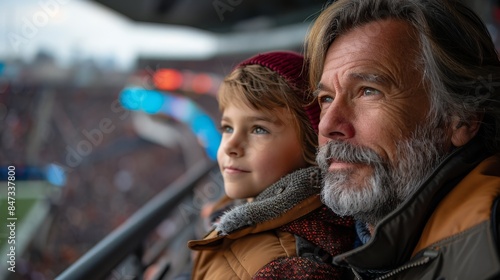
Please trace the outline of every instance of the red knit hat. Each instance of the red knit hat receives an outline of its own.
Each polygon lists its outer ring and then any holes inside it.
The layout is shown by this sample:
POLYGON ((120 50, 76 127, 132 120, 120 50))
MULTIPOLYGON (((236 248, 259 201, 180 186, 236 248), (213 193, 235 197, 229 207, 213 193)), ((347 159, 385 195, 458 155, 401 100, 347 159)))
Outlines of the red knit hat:
MULTIPOLYGON (((305 103, 308 100, 307 95, 309 94, 308 75, 308 68, 303 66, 304 62, 304 57, 299 53, 288 51, 271 51, 273 52, 262 53, 254 56, 243 61, 235 67, 238 68, 248 65, 254 65, 256 64, 270 69, 276 72, 294 86, 303 92, 303 99, 305 103)), ((308 117, 315 132, 318 132, 319 117, 320 113, 320 108, 318 102, 314 102, 308 106, 304 106, 304 109, 308 117)))

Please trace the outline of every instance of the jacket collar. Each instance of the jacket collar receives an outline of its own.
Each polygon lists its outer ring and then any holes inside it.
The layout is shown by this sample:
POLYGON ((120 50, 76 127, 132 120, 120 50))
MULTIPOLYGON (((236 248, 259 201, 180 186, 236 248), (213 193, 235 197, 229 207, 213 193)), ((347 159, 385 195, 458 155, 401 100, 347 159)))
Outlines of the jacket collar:
POLYGON ((188 247, 194 250, 219 249, 225 238, 235 240, 247 235, 254 234, 280 227, 302 217, 310 212, 323 206, 320 198, 321 182, 321 171, 316 167, 310 167, 293 172, 284 177, 264 191, 252 202, 237 206, 226 213, 221 219, 219 225, 219 231, 217 229, 212 230, 203 240, 192 240, 188 242, 188 247))
POLYGON ((355 249, 335 257, 333 263, 340 265, 348 265, 360 271, 389 270, 399 266, 409 260, 418 241, 426 222, 441 199, 468 173, 484 159, 489 155, 479 141, 475 140, 467 145, 456 150, 446 158, 415 192, 411 197, 392 212, 376 226, 373 237, 365 244, 355 249))
MULTIPOLYGON (((246 227, 264 223, 268 221, 273 221, 284 214, 309 197, 319 195, 321 188, 321 173, 318 167, 317 166, 300 169, 285 176, 258 195, 254 201, 235 207, 224 214, 216 225, 215 230, 221 235, 227 235, 235 231, 246 227)), ((291 217, 294 219, 298 217, 291 217)))

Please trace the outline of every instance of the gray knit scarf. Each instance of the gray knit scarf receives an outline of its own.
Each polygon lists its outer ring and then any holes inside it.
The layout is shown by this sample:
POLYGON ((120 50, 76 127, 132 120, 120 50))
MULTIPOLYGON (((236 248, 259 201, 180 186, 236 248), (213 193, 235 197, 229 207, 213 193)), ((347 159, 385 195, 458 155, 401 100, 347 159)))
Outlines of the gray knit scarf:
POLYGON ((227 235, 232 232, 247 226, 253 225, 274 219, 282 215, 300 202, 314 194, 319 194, 321 190, 321 171, 316 167, 309 167, 298 170, 283 177, 259 194, 252 202, 241 205, 234 208, 225 213, 215 225, 215 229, 219 235, 227 235))

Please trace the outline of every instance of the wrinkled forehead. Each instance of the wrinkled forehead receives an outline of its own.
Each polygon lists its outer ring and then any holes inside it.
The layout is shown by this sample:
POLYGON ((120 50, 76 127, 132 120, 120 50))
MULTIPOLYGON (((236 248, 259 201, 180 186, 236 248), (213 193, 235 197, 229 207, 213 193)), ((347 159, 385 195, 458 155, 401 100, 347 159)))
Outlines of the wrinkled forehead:
POLYGON ((352 29, 336 38, 328 48, 323 64, 323 70, 322 77, 331 72, 345 71, 343 74, 353 79, 362 79, 387 84, 393 84, 399 87, 405 87, 411 85, 405 85, 406 81, 416 81, 420 82, 422 77, 422 68, 419 67, 420 47, 419 40, 416 32, 412 26, 401 20, 388 19, 367 23, 352 29))
POLYGON ((331 42, 329 48, 333 45, 337 45, 344 44, 343 48, 354 49, 373 53, 375 51, 383 55, 390 55, 396 58, 414 56, 419 53, 420 42, 417 30, 408 22, 401 20, 391 18, 372 21, 355 26, 337 35, 335 39, 331 42), (348 39, 349 43, 345 44, 348 39))

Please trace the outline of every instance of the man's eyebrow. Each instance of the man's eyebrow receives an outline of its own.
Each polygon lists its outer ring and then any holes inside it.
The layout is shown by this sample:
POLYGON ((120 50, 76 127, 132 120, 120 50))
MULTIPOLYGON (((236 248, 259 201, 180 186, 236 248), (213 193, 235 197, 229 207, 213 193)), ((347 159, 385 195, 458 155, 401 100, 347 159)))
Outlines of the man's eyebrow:
POLYGON ((320 82, 319 82, 316 87, 312 94, 313 94, 314 97, 317 98, 320 92, 324 90, 325 90, 325 85, 320 82))
MULTIPOLYGON (((369 73, 357 72, 352 73, 348 74, 348 78, 352 80, 364 81, 366 82, 383 85, 388 85, 392 84, 392 81, 388 76, 379 74, 369 73)), ((321 91, 330 91, 327 85, 323 84, 324 83, 319 82, 316 87, 316 88, 313 93, 313 97, 317 97, 321 91)))
POLYGON ((384 75, 369 73, 350 73, 348 78, 355 80, 360 80, 372 83, 378 84, 387 85, 391 84, 391 79, 384 75))

